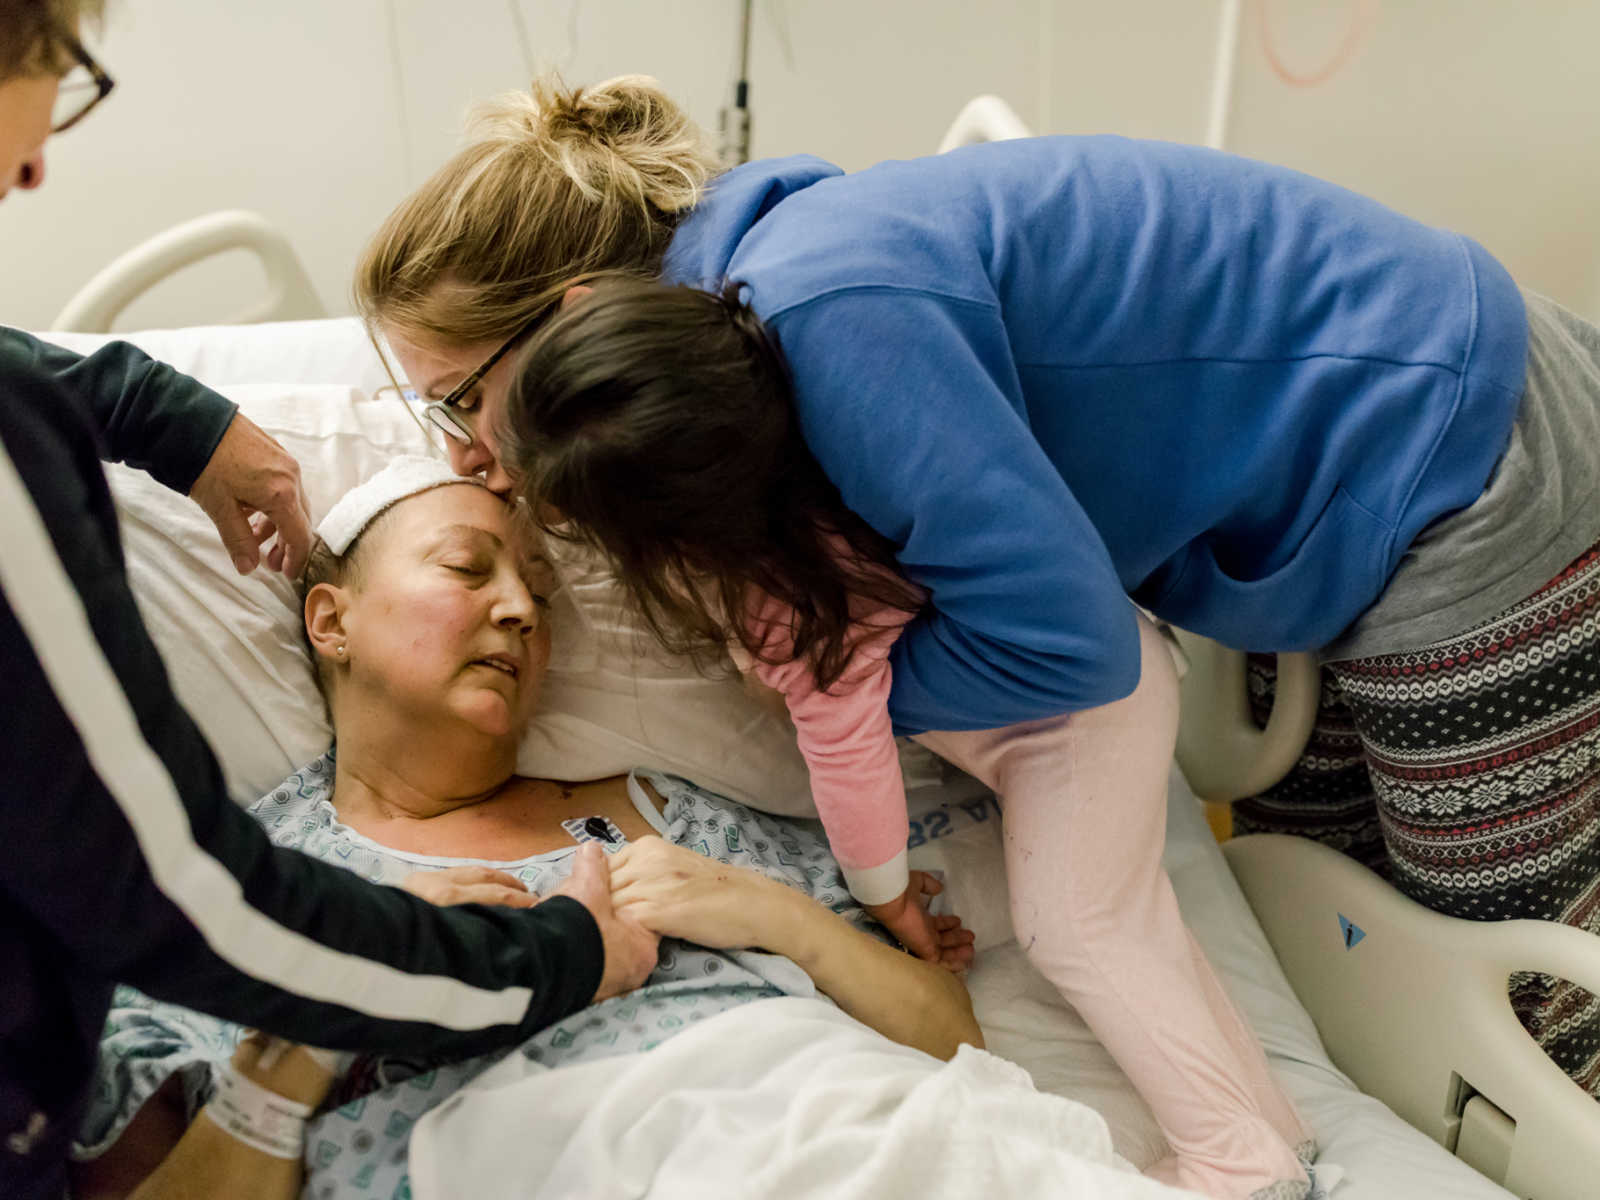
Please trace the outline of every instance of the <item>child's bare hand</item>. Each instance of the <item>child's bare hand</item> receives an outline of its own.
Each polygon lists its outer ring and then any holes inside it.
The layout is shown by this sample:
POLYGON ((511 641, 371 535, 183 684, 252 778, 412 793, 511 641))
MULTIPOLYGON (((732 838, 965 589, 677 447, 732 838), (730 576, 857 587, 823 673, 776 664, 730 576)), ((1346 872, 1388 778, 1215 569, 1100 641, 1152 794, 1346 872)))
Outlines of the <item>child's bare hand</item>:
POLYGON ((972 964, 975 954, 975 934, 963 926, 958 915, 946 914, 933 917, 939 940, 939 964, 954 972, 965 972, 972 964))
POLYGON ((923 871, 912 871, 906 891, 894 900, 878 905, 866 905, 866 911, 881 923, 912 953, 926 961, 938 963, 953 971, 964 971, 970 966, 974 956, 974 934, 962 926, 959 917, 952 915, 936 916, 928 912, 929 901, 943 890, 942 881, 923 871))

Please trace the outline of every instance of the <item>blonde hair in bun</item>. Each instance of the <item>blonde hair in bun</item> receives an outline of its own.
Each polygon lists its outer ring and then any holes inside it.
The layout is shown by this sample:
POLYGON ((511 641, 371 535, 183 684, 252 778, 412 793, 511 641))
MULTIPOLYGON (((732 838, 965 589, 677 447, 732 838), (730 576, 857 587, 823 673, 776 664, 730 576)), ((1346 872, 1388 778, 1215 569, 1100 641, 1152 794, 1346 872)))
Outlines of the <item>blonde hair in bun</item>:
POLYGON ((702 131, 651 77, 631 74, 586 87, 570 87, 554 76, 536 80, 527 92, 511 92, 480 105, 469 115, 466 145, 388 216, 359 261, 353 290, 357 311, 368 321, 425 344, 464 345, 506 338, 538 314, 554 306, 571 282, 605 272, 654 276, 680 217, 692 209, 719 166, 702 131))
POLYGON ((627 74, 587 88, 563 88, 555 78, 536 81, 529 92, 511 92, 478 107, 469 118, 468 139, 485 142, 500 140, 527 145, 548 158, 590 202, 601 203, 609 193, 642 208, 648 206, 664 214, 675 214, 692 208, 717 163, 706 147, 701 131, 649 76, 627 74))

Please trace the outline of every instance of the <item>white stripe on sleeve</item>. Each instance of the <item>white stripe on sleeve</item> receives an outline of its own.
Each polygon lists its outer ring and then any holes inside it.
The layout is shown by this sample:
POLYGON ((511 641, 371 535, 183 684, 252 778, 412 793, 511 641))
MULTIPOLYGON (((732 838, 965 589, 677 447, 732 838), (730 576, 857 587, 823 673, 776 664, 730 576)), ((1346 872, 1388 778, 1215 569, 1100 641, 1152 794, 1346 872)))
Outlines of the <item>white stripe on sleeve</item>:
MULTIPOLYGON (((337 951, 280 924, 247 904, 237 878, 195 842, 186 812, 165 764, 142 737, 134 712, 93 633, 81 599, 56 554, 47 529, 11 459, 0 449, 0 584, 57 697, 76 728, 95 771, 128 820, 156 885, 187 917, 218 956, 242 972, 309 999, 342 1005, 378 1018, 429 1023, 460 1031, 521 1022, 533 996, 529 988, 479 989, 447 976, 410 974, 354 954, 337 951)), ((62 886, 76 886, 67 875, 62 886)))

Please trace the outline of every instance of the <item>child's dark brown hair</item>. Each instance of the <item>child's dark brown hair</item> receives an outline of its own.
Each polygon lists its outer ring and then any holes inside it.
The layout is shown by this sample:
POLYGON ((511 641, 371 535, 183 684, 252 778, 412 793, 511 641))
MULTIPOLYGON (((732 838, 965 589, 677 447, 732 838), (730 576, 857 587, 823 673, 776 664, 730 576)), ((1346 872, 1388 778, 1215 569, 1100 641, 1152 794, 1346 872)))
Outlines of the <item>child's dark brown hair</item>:
POLYGON ((521 356, 498 436, 502 460, 535 512, 558 512, 547 532, 588 542, 605 555, 658 640, 708 666, 731 635, 754 657, 769 661, 760 632, 745 627, 751 589, 759 589, 791 607, 794 658, 807 660, 820 687, 836 682, 852 655, 852 596, 909 613, 922 607, 923 593, 898 572, 894 545, 848 509, 802 438, 787 370, 775 339, 731 285, 719 293, 631 278, 609 278, 542 327, 521 356))

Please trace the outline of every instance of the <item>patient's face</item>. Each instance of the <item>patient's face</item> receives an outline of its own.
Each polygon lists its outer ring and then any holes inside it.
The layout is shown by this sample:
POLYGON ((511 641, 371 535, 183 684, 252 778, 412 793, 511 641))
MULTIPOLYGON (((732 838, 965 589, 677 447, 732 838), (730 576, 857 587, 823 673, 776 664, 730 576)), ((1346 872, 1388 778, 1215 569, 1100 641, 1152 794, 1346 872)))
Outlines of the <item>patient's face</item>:
POLYGON ((517 736, 537 705, 550 645, 545 610, 554 578, 547 563, 512 520, 509 506, 485 488, 463 484, 435 488, 398 503, 373 531, 378 543, 364 546, 359 586, 351 589, 345 620, 351 682, 360 685, 358 694, 381 696, 384 702, 423 717, 455 717, 490 735, 517 736))

